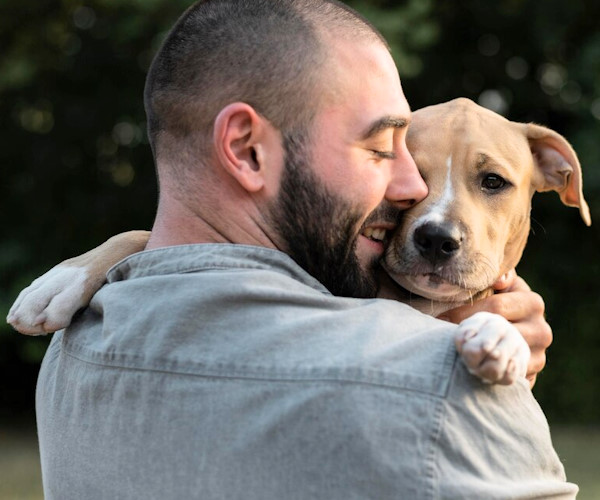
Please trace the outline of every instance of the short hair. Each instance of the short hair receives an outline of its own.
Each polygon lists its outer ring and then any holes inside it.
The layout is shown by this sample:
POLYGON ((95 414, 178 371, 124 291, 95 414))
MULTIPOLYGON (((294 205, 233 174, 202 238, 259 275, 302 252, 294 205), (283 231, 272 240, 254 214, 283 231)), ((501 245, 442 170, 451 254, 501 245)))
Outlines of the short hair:
POLYGON ((323 40, 325 34, 354 39, 359 38, 385 43, 378 31, 358 13, 335 0, 204 0, 193 5, 184 13, 166 37, 149 70, 144 94, 150 144, 158 166, 160 155, 167 155, 175 170, 182 170, 176 165, 196 164, 210 153, 208 147, 215 118, 223 107, 232 102, 246 102, 283 133, 307 129, 325 93, 327 47, 323 40))

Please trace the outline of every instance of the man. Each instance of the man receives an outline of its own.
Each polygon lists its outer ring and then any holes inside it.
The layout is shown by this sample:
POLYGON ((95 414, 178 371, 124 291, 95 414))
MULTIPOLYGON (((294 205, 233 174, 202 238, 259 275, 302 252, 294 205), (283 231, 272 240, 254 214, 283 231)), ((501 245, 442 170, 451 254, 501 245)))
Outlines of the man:
POLYGON ((547 424, 524 379, 508 387, 484 386, 458 362, 452 339, 453 327, 392 301, 335 296, 371 297, 375 292, 375 269, 384 245, 363 235, 366 228, 392 229, 401 210, 425 198, 427 190, 403 142, 411 116, 390 53, 377 31, 344 5, 322 0, 215 0, 193 5, 176 24, 157 55, 148 76, 145 97, 150 136, 160 184, 159 206, 147 250, 123 261, 109 273, 108 281, 73 325, 54 337, 41 368, 36 397, 45 498, 248 498, 252 499, 361 498, 572 498, 578 489, 565 481, 564 472, 551 444, 547 424))

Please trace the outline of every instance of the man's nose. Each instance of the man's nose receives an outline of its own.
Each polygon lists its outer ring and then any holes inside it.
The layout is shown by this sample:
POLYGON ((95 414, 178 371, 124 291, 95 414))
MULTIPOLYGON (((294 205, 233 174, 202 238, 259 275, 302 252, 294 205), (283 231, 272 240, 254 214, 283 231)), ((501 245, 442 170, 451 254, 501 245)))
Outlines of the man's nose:
POLYGON ((386 199, 401 209, 407 209, 424 199, 428 193, 428 188, 419 172, 415 163, 407 148, 404 146, 393 163, 391 175, 391 179, 386 192, 386 199))

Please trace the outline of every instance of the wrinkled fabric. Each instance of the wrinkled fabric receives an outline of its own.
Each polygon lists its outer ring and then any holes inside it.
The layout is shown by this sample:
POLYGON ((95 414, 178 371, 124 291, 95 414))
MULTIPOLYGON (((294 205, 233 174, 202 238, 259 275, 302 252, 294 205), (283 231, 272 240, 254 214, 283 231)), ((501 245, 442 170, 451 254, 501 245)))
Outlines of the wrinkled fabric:
POLYGON ((563 468, 553 448, 546 419, 523 379, 509 387, 485 385, 469 374, 455 352, 452 341, 453 325, 425 316, 406 305, 382 299, 336 298, 283 253, 258 247, 208 244, 171 247, 139 253, 122 261, 108 273, 108 282, 67 330, 55 334, 40 370, 36 399, 45 499, 261 499, 455 499, 573 498, 578 488, 566 482, 563 468))

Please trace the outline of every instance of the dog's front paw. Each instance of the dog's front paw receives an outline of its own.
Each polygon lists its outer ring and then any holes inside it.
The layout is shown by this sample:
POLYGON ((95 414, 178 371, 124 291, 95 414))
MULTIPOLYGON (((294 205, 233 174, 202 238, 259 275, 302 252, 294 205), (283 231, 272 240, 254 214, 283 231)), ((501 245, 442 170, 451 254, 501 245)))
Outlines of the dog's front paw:
POLYGON ((59 264, 34 281, 20 293, 8 314, 7 320, 15 329, 24 334, 33 335, 39 335, 52 332, 67 327, 76 311, 88 303, 90 294, 85 284, 89 273, 82 267, 59 264))
POLYGON ((525 377, 530 356, 530 351, 529 347, 520 333, 510 322, 498 315, 485 312, 480 312, 463 321, 459 326, 455 338, 455 345, 469 371, 474 375, 489 383, 510 384, 520 377, 525 377))

